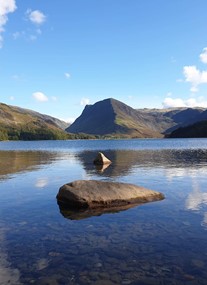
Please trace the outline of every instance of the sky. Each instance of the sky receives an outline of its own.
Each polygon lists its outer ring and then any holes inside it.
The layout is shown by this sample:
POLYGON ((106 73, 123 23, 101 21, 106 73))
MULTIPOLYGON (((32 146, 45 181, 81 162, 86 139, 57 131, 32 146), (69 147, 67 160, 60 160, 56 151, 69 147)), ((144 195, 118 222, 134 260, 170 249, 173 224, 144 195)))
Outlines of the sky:
POLYGON ((71 122, 81 114, 86 104, 93 104, 98 101, 108 98, 114 98, 134 108, 207 107, 207 0, 60 0, 0 0, 0 102, 33 110, 71 122))

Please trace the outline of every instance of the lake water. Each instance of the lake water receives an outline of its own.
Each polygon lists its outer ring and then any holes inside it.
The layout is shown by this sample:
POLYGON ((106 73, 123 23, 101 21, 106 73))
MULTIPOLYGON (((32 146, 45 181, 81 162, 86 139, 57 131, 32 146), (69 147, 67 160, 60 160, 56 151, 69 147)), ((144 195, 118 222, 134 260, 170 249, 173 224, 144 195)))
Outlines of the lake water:
POLYGON ((123 284, 146 285, 207 284, 207 139, 180 139, 144 140, 103 140, 12 142, 0 142, 0 285, 18 285, 22 284, 53 285, 82 285, 86 284, 103 285, 123 284), (76 213, 60 209, 55 198, 61 185, 77 179, 93 179, 131 183, 162 192, 165 196, 165 200, 145 204, 131 208, 127 210, 88 216, 83 213, 76 213), (96 169, 92 162, 98 151, 102 151, 113 162, 107 169, 96 169))

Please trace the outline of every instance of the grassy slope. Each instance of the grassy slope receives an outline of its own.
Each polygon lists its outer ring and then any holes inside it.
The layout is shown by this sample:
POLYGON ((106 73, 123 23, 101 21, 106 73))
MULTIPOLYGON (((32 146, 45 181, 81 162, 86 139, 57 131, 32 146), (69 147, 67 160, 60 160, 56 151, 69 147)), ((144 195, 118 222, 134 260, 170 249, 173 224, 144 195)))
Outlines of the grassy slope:
POLYGON ((37 139, 48 139, 52 138, 54 139, 63 138, 63 139, 67 137, 67 135, 55 122, 51 117, 42 115, 29 110, 27 110, 12 106, 9 106, 5 104, 0 104, 0 140, 9 139, 35 139, 37 136, 37 139))
POLYGON ((113 109, 116 115, 114 124, 115 123, 117 126, 117 132, 123 133, 127 136, 140 138, 149 137, 147 138, 158 137, 162 137, 161 133, 155 128, 154 128, 153 124, 149 123, 149 116, 146 116, 134 109, 116 100, 112 99, 111 100, 111 104, 112 102, 113 109))

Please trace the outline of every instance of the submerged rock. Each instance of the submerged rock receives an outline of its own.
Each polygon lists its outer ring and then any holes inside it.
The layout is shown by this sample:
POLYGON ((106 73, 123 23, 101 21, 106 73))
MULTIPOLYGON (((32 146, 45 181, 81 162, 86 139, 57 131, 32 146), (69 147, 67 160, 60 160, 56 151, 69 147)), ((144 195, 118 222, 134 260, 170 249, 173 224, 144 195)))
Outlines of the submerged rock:
POLYGON ((94 164, 99 165, 109 164, 113 163, 102 153, 100 151, 94 161, 94 164))
POLYGON ((131 184, 115 182, 106 182, 94 180, 78 180, 64 185, 60 188, 56 198, 57 198, 58 202, 66 205, 73 208, 102 208, 115 207, 127 205, 132 204, 137 204, 149 202, 156 201, 164 199, 164 195, 162 193, 147 189, 143 187, 138 186, 131 184))

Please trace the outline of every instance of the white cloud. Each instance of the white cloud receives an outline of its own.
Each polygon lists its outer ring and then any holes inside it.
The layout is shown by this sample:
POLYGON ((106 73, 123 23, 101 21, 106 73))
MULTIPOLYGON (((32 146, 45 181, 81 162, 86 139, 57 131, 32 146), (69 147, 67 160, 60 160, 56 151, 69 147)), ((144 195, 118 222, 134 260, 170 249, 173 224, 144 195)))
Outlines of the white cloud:
POLYGON ((201 62, 205 63, 206 65, 207 63, 207 47, 206 47, 202 50, 204 51, 200 54, 200 58, 201 62))
POLYGON ((165 98, 162 104, 164 108, 170 108, 181 107, 185 107, 185 104, 183 100, 179 98, 175 99, 168 97, 166 98, 165 98))
POLYGON ((90 101, 88 98, 82 98, 80 102, 80 105, 83 106, 88 105, 90 101))
POLYGON ((32 11, 30 8, 29 10, 27 10, 26 14, 29 20, 33 23, 39 25, 43 24, 46 20, 46 17, 41 11, 37 10, 32 11))
POLYGON ((15 0, 1 0, 0 3, 0 48, 2 48, 3 40, 3 38, 1 34, 2 33, 4 32, 4 27, 8 20, 8 18, 7 14, 12 13, 16 10, 17 7, 16 6, 15 0))
POLYGON ((33 95, 34 99, 40 102, 44 102, 48 101, 48 98, 44 93, 40 92, 34 92, 33 95))
POLYGON ((69 73, 65 73, 65 76, 68 80, 71 76, 69 73))
POLYGON ((168 97, 166 97, 163 102, 163 104, 162 102, 163 108, 170 108, 185 107, 192 108, 196 107, 200 107, 207 108, 207 99, 206 101, 203 97, 195 98, 190 98, 186 100, 184 100, 180 98, 175 98, 175 99, 168 97))
POLYGON ((183 71, 185 77, 185 81, 188 82, 190 82, 192 86, 190 90, 192 92, 196 92, 198 91, 198 87, 200 84, 207 83, 207 71, 202 71, 198 70, 196 66, 184 66, 183 71))

